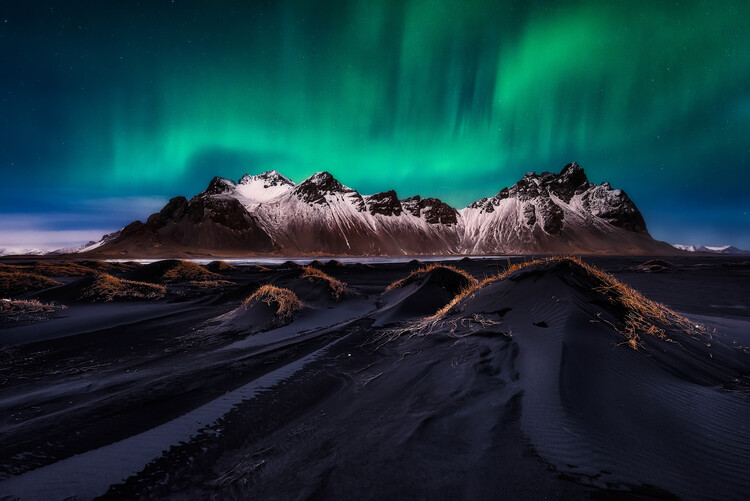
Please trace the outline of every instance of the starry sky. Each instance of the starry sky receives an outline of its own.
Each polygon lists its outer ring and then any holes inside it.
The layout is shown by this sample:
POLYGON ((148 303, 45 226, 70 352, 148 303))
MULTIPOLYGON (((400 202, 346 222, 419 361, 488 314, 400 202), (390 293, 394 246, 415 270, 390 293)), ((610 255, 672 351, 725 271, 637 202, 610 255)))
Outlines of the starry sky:
POLYGON ((0 4, 0 246, 54 247, 84 242, 157 210, 173 195, 193 196, 216 175, 234 178, 275 168, 297 182, 317 171, 328 170, 341 181, 365 194, 395 188, 400 196, 436 196, 459 208, 517 182, 526 172, 557 171, 573 160, 582 165, 593 182, 607 182, 626 191, 642 211, 653 237, 673 243, 750 246, 750 3, 742 1, 621 1, 383 0, 191 1, 186 0, 30 1, 0 4))

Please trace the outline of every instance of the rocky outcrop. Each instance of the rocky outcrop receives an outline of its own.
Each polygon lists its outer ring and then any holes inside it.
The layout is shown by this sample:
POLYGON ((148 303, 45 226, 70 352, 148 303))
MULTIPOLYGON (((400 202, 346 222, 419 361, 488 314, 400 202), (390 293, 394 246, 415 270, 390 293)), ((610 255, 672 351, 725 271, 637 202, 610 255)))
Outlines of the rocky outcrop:
POLYGON ((400 216, 403 211, 403 207, 394 190, 390 190, 390 191, 379 193, 366 197, 367 208, 371 214, 378 214, 386 216, 400 216))

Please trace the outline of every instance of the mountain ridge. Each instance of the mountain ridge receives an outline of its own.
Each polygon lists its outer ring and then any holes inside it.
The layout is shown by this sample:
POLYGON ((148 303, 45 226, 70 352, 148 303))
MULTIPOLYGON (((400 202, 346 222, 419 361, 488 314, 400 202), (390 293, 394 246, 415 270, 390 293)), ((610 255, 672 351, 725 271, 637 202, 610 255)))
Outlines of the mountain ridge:
POLYGON ((750 250, 740 249, 732 245, 714 246, 696 245, 674 244, 673 245, 676 249, 688 252, 695 253, 721 254, 726 255, 750 255, 750 250))
POLYGON ((360 255, 364 256, 558 253, 665 254, 677 251, 674 247, 651 238, 642 215, 624 191, 612 188, 608 183, 592 184, 578 163, 569 163, 557 174, 549 172, 527 174, 515 184, 459 210, 436 198, 416 196, 400 199, 394 189, 366 196, 340 182, 327 171, 316 172, 297 185, 276 170, 253 175, 246 174, 237 182, 221 177, 213 178, 206 189, 189 200, 184 197, 172 198, 159 213, 152 214, 145 222, 135 221, 88 252, 100 256, 172 257, 186 255, 360 255))

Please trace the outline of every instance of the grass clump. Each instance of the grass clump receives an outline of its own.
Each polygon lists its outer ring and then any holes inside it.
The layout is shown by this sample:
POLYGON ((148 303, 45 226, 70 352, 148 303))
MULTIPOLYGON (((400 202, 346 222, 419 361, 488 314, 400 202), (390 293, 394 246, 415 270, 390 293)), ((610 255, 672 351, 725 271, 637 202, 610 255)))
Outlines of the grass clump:
POLYGON ((206 265, 206 269, 211 272, 218 273, 230 272, 236 270, 236 267, 233 266, 226 262, 221 260, 216 260, 218 261, 213 261, 206 265))
POLYGON ((166 283, 195 282, 219 280, 222 278, 221 275, 208 271, 199 265, 190 261, 183 261, 181 260, 166 270, 163 274, 161 278, 166 283))
POLYGON ((90 274, 106 273, 113 274, 124 274, 140 268, 142 265, 139 263, 131 261, 123 262, 116 261, 114 262, 110 262, 99 260, 86 260, 77 263, 95 272, 90 274))
POLYGON ((91 302, 110 302, 116 300, 154 300, 163 298, 166 292, 166 288, 162 285, 119 279, 111 275, 103 273, 94 277, 92 283, 81 291, 78 299, 91 302))
POLYGON ((186 282, 185 285, 197 289, 215 289, 222 290, 227 287, 231 287, 236 285, 235 283, 227 280, 212 280, 208 281, 198 281, 186 282))
POLYGON ((302 303, 293 291, 284 288, 280 288, 269 284, 266 284, 257 289, 254 293, 243 301, 243 305, 247 308, 248 304, 254 301, 260 301, 277 308, 276 315, 282 318, 288 318, 295 312, 301 309, 302 303))
POLYGON ((620 310, 625 312, 623 321, 618 325, 612 325, 616 330, 626 337, 626 342, 631 348, 636 349, 642 345, 642 334, 653 336, 666 341, 671 341, 667 334, 667 329, 680 331, 692 335, 704 334, 706 330, 704 326, 697 324, 678 314, 662 304, 647 298, 630 286, 618 280, 613 276, 595 267, 582 262, 579 258, 572 257, 565 258, 583 267, 589 275, 595 278, 601 284, 594 289, 603 294, 609 302, 617 306, 620 310))
POLYGON ((307 266, 302 268, 303 272, 301 277, 312 282, 324 283, 328 288, 333 298, 337 301, 354 294, 354 292, 343 282, 330 276, 321 270, 311 266, 307 266))
POLYGON ((49 277, 71 277, 92 275, 96 274, 96 270, 78 263, 72 262, 44 261, 39 261, 32 264, 0 265, 3 271, 14 271, 49 277))
POLYGON ((28 292, 47 288, 59 285, 61 283, 47 277, 40 275, 12 269, 6 269, 15 267, 8 267, 0 270, 0 296, 5 297, 13 297, 28 292))
POLYGON ((64 305, 49 303, 43 303, 37 300, 22 300, 2 299, 0 302, 0 323, 18 323, 30 321, 44 320, 48 318, 57 311, 68 308, 64 305))
POLYGON ((471 288, 475 286, 480 282, 466 271, 450 265, 435 263, 413 271, 407 276, 388 285, 384 292, 388 292, 396 288, 402 287, 420 275, 425 274, 436 269, 445 269, 460 274, 468 280, 471 288))

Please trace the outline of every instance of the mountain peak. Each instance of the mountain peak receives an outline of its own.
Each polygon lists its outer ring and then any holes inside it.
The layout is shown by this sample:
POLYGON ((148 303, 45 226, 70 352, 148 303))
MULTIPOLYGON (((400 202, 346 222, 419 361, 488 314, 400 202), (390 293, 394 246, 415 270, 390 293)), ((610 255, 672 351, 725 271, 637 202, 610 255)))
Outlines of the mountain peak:
POLYGON ((238 184, 245 185, 255 182, 262 181, 265 187, 274 186, 280 186, 285 185, 294 186, 294 183, 288 178, 284 176, 276 170, 272 170, 266 171, 256 175, 252 175, 246 174, 240 179, 238 184))
POLYGON ((236 184, 232 181, 226 178, 216 176, 210 181, 209 185, 206 189, 202 194, 205 195, 217 195, 231 192, 236 188, 236 184))
POLYGON ((750 251, 740 249, 731 245, 715 246, 693 245, 673 244, 673 247, 680 250, 690 252, 704 253, 721 254, 744 255, 750 255, 750 251))
POLYGON ((321 171, 314 174, 306 179, 297 186, 302 192, 315 191, 322 194, 327 193, 337 193, 353 191, 343 185, 337 180, 327 171, 321 171))
POLYGON ((378 193, 365 197, 368 210, 373 214, 378 214, 386 216, 400 216, 403 211, 402 206, 394 190, 389 190, 389 191, 378 193))
POLYGON ((293 182, 275 170, 271 170, 255 175, 251 175, 245 174, 239 181, 236 187, 237 193, 243 197, 243 203, 250 204, 261 203, 265 203, 277 198, 291 191, 295 185, 293 182))
POLYGON ((572 172, 583 171, 583 170, 577 162, 573 162, 568 164, 562 169, 561 174, 565 174, 567 172, 572 172))
POLYGON ((364 211, 366 207, 363 197, 356 191, 343 185, 337 180, 327 171, 321 171, 314 174, 295 187, 294 192, 301 200, 310 203, 316 203, 321 204, 326 203, 326 195, 342 195, 357 207, 357 211, 364 211))
POLYGON ((583 169, 575 161, 566 165, 559 173, 545 172, 538 174, 531 171, 510 188, 505 188, 493 197, 480 200, 469 205, 467 209, 477 209, 482 213, 492 213, 507 199, 515 199, 524 205, 524 220, 529 227, 541 224, 546 233, 555 234, 562 230, 565 219, 565 211, 562 207, 568 207, 568 211, 585 213, 585 217, 593 216, 614 226, 636 233, 648 234, 643 217, 633 203, 622 190, 614 189, 607 183, 597 185, 590 183, 583 169))
POLYGON ((321 185, 325 185, 333 183, 341 184, 333 177, 333 175, 326 171, 320 171, 315 173, 302 182, 308 182, 314 184, 321 185))
POLYGON ((559 180, 567 182, 576 186, 579 186, 583 184, 588 183, 588 179, 583 169, 575 162, 567 164, 562 170, 558 176, 559 180))

